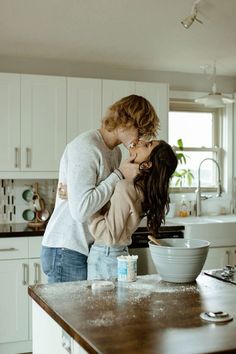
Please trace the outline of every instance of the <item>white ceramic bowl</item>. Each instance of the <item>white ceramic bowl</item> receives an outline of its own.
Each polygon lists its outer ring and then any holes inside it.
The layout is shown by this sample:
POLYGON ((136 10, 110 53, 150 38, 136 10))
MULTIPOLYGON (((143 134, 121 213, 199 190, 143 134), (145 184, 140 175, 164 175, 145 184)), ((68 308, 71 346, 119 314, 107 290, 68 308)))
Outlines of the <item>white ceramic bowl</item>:
POLYGON ((150 241, 149 244, 151 255, 157 271, 160 275, 163 280, 170 282, 180 283, 184 283, 193 282, 197 277, 200 273, 204 265, 207 256, 210 243, 206 240, 190 239, 158 239, 160 246, 156 245, 150 241))

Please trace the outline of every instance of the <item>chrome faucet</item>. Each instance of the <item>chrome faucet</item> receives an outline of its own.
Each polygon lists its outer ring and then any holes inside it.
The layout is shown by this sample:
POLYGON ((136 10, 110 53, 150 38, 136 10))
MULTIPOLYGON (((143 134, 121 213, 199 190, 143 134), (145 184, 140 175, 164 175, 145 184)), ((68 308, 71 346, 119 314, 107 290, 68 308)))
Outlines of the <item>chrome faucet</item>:
POLYGON ((220 171, 220 167, 218 163, 215 159, 211 158, 204 158, 199 165, 198 170, 198 187, 196 190, 196 212, 197 216, 201 216, 201 200, 205 199, 209 199, 205 196, 204 198, 201 194, 200 177, 201 164, 202 165, 204 161, 209 160, 213 161, 216 165, 218 170, 218 175, 217 188, 217 192, 216 197, 220 197, 222 193, 222 189, 220 171))

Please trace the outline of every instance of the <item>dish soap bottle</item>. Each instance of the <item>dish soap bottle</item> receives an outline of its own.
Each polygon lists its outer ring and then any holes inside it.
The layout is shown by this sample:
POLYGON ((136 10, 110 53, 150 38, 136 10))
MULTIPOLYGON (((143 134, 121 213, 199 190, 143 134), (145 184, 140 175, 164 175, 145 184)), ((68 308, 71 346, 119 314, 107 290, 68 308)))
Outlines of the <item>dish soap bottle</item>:
POLYGON ((189 214, 187 202, 185 197, 183 194, 180 207, 179 216, 181 217, 185 217, 189 216, 189 214))

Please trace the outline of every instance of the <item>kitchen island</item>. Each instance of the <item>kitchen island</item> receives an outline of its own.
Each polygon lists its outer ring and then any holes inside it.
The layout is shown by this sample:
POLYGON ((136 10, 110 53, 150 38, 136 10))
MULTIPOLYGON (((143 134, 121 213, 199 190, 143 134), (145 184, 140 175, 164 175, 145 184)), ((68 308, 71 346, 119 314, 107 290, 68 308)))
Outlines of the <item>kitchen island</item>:
POLYGON ((164 282, 157 274, 138 277, 137 281, 132 283, 116 283, 114 289, 110 290, 93 289, 91 281, 86 281, 34 286, 28 288, 29 294, 33 299, 33 354, 68 353, 134 354, 178 354, 211 353, 236 353, 236 285, 226 283, 202 274, 198 277, 196 282, 189 284, 175 284, 164 282), (233 316, 233 320, 229 322, 218 324, 205 321, 200 318, 200 314, 206 311, 224 311, 233 316), (70 350, 67 342, 64 349, 61 344, 64 330, 71 339, 70 350), (49 321, 52 325, 52 333, 47 325, 49 321))

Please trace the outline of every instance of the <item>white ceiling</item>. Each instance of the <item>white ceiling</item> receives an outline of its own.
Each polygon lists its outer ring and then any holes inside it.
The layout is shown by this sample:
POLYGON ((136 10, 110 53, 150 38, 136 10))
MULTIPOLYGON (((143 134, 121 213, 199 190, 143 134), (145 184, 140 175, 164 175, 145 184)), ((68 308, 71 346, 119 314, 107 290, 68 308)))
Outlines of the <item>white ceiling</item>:
POLYGON ((181 25, 180 21, 191 13, 193 0, 0 0, 0 56, 29 58, 56 59, 60 60, 112 65, 118 67, 147 70, 170 71, 192 73, 202 73, 201 65, 212 64, 216 59, 217 75, 236 76, 236 0, 201 0, 199 7, 199 18, 205 23, 202 25, 196 22, 187 30, 181 25))

